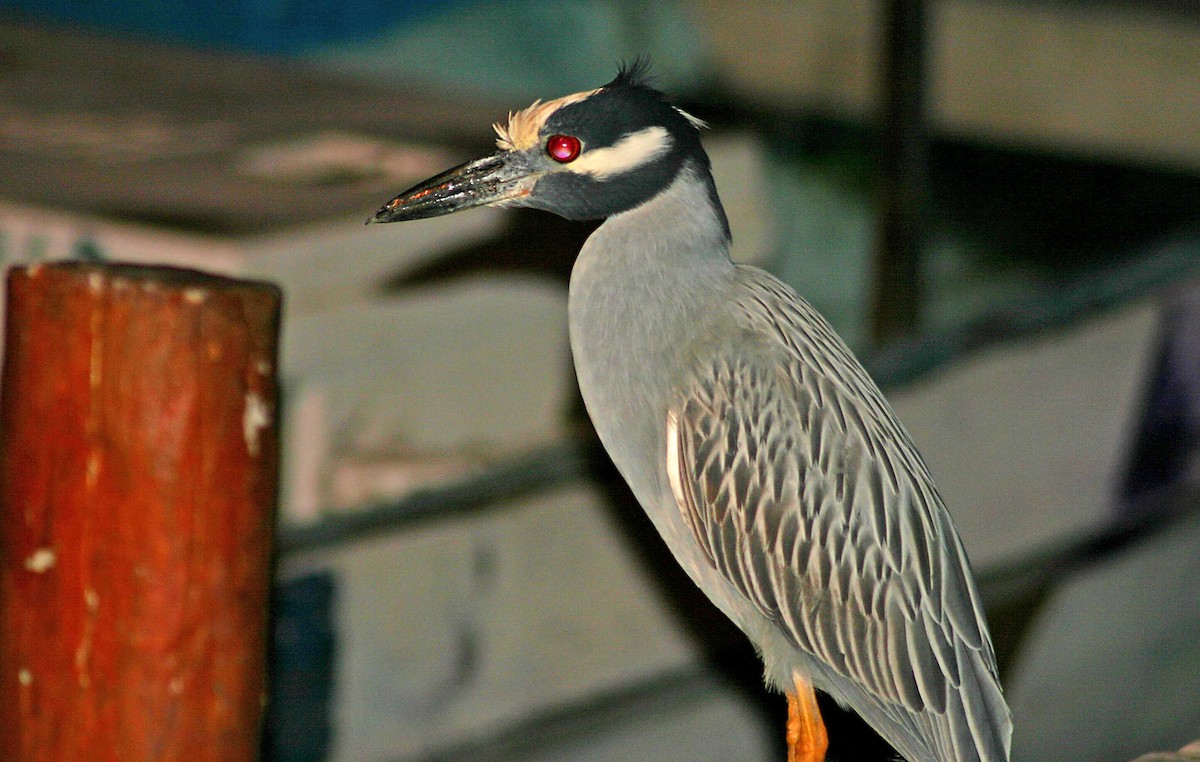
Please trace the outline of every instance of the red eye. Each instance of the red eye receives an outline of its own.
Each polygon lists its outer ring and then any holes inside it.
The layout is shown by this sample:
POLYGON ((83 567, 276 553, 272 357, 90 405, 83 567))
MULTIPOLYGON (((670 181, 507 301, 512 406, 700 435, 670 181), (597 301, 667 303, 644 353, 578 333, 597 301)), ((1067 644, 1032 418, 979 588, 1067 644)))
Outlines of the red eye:
POLYGON ((546 150, 550 157, 561 163, 568 163, 577 158, 581 151, 581 144, 578 138, 568 135, 556 134, 547 139, 546 150))

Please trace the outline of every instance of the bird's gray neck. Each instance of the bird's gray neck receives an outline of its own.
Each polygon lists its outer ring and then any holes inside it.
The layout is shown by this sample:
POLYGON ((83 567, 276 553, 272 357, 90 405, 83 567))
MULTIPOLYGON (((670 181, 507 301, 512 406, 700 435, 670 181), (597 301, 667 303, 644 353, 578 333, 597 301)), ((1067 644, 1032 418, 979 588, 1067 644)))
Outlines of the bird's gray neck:
MULTIPOLYGON (((690 291, 701 286, 705 280, 730 270, 728 225, 707 169, 686 164, 669 187, 643 204, 609 218, 587 240, 577 258, 572 273, 570 295, 574 307, 572 317, 588 323, 605 318, 614 320, 625 314, 653 313, 652 306, 666 302, 678 302, 681 308, 697 303, 690 291)), ((637 338, 625 336, 623 342, 637 338)))
POLYGON ((609 263, 623 271, 631 267, 653 270, 668 270, 678 267, 693 269, 707 264, 728 265, 730 234, 724 211, 717 196, 708 167, 690 163, 685 165, 667 188, 646 202, 609 218, 588 240, 576 261, 573 277, 586 277, 593 268, 609 263))
POLYGON ((608 219, 586 242, 575 264, 571 278, 569 312, 571 341, 581 392, 600 437, 636 493, 657 489, 657 474, 638 473, 658 462, 654 455, 663 442, 667 405, 696 341, 702 339, 715 305, 721 304, 732 274, 726 223, 706 168, 685 167, 666 190, 639 206, 608 219))

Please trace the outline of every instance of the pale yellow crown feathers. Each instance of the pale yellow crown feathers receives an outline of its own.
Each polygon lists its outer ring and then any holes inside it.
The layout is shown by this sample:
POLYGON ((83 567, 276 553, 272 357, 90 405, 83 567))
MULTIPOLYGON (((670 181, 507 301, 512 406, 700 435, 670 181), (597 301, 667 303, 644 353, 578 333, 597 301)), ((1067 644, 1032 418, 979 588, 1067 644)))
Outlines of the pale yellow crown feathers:
POLYGON ((542 127, 551 114, 566 105, 584 100, 600 90, 597 89, 576 93, 546 102, 538 100, 526 108, 509 114, 507 125, 496 122, 493 127, 497 135, 497 146, 502 150, 525 150, 539 143, 539 134, 542 127))

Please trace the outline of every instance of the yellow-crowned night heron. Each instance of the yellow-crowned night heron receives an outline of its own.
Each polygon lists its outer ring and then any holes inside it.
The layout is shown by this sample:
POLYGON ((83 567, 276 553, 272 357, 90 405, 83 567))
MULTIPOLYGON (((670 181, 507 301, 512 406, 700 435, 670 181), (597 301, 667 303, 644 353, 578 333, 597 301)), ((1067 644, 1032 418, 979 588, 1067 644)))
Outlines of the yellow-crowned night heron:
POLYGON ((730 232, 699 137, 702 122, 669 104, 635 64, 602 88, 534 104, 497 126, 499 152, 445 172, 397 196, 369 221, 388 222, 432 217, 480 205, 535 207, 572 219, 608 218, 585 243, 572 271, 569 302, 570 336, 581 393, 603 444, 674 555, 701 589, 750 637, 764 660, 766 679, 789 697, 789 759, 822 760, 828 743, 813 692, 814 685, 857 712, 911 762, 1008 761, 1012 722, 998 683, 993 650, 963 547, 920 455, 871 378, 825 320, 784 284, 759 269, 730 262, 730 232))

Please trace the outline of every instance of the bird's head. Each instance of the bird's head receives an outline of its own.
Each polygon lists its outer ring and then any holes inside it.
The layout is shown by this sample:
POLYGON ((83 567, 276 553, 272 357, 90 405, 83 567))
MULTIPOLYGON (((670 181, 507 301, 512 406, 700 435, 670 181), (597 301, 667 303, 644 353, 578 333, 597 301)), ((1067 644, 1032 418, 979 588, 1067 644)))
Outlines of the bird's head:
POLYGON ((662 93, 647 84, 645 66, 635 62, 605 86, 533 105, 510 115, 506 124, 495 124, 499 152, 452 168, 403 192, 380 209, 368 222, 393 222, 438 216, 481 205, 530 207, 546 210, 573 220, 600 219, 632 208, 655 196, 670 184, 687 161, 692 161, 707 169, 708 160, 699 142, 700 121, 670 104, 662 93))

